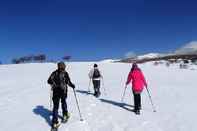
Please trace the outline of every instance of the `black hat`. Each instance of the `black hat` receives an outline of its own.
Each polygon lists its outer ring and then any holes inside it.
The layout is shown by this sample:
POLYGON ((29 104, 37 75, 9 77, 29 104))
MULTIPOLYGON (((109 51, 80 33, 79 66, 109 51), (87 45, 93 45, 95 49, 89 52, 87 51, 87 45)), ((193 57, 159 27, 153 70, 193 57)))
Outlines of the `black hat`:
POLYGON ((132 68, 138 68, 138 67, 137 63, 133 63, 132 68))
POLYGON ((61 67, 65 68, 66 67, 65 63, 61 61, 62 62, 58 62, 57 66, 59 67, 57 68, 63 68, 61 67))
POLYGON ((98 65, 96 64, 94 64, 94 67, 98 67, 98 65))

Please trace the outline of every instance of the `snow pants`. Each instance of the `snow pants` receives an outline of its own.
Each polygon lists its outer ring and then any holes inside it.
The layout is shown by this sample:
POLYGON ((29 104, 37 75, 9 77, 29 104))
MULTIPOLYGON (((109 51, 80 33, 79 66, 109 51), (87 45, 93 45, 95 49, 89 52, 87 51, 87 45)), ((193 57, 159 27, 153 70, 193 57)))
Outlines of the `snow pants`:
POLYGON ((100 80, 93 80, 94 91, 94 95, 97 96, 101 95, 100 94, 100 80))
POLYGON ((139 93, 137 93, 133 91, 134 101, 134 109, 135 111, 139 111, 141 108, 141 94, 139 93))
POLYGON ((53 99, 52 97, 53 101, 53 114, 52 123, 55 124, 53 123, 58 123, 58 112, 60 100, 61 100, 61 104, 63 116, 64 114, 66 115, 68 113, 66 100, 67 96, 67 93, 63 93, 65 92, 61 90, 54 90, 53 93, 53 99))

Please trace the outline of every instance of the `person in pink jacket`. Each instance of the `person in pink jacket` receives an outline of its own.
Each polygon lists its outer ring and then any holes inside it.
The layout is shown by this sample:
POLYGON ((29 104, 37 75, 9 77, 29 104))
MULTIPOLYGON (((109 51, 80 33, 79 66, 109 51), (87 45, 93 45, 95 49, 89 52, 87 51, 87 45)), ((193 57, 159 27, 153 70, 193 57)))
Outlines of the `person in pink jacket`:
POLYGON ((132 87, 134 98, 134 110, 136 114, 140 114, 141 104, 141 93, 143 90, 145 85, 147 88, 147 84, 144 76, 142 72, 139 68, 137 64, 135 63, 133 63, 132 67, 127 79, 126 86, 132 81, 132 87))

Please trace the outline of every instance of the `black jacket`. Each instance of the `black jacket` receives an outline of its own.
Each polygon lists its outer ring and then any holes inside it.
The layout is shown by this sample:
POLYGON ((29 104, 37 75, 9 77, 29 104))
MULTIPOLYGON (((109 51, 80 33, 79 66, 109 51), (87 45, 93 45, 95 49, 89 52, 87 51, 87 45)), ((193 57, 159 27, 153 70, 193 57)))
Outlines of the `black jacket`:
POLYGON ((66 71, 61 71, 57 70, 53 72, 48 79, 48 84, 52 85, 53 90, 65 91, 63 92, 67 93, 67 85, 68 85, 73 88, 75 88, 75 85, 72 83, 68 74, 66 71))

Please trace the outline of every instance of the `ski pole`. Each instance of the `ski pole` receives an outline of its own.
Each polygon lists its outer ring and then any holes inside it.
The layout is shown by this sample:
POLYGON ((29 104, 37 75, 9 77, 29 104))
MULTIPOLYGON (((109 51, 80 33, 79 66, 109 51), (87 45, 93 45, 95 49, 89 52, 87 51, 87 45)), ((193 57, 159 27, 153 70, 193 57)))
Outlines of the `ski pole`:
POLYGON ((121 101, 122 103, 124 99, 127 86, 126 84, 125 87, 123 95, 121 99, 121 101))
POLYGON ((149 98, 150 99, 153 110, 153 112, 156 112, 156 110, 154 105, 149 91, 147 85, 146 88, 149 98))
POLYGON ((53 91, 51 87, 50 94, 50 108, 52 111, 52 103, 53 91))
POLYGON ((89 80, 88 91, 89 93, 90 91, 91 79, 91 77, 89 80))
POLYGON ((104 94, 107 95, 106 90, 104 84, 104 80, 102 76, 102 85, 104 90, 104 94))
POLYGON ((75 89, 73 87, 74 96, 75 94, 76 103, 78 108, 80 119, 80 121, 84 121, 83 120, 79 106, 79 104, 77 98, 75 89))

